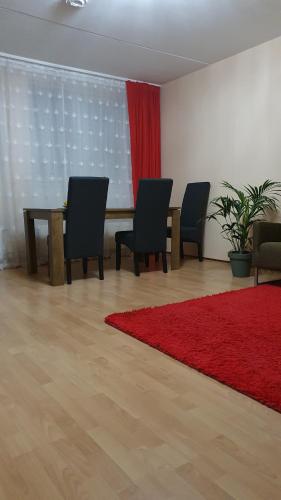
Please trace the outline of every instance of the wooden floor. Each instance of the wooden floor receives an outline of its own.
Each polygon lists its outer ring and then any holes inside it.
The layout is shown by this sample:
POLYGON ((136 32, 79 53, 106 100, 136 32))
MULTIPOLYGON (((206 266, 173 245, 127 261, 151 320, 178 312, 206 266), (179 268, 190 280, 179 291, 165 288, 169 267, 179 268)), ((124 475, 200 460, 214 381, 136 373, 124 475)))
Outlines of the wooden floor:
POLYGON ((111 269, 106 270, 104 282, 100 282, 93 271, 93 262, 90 275, 86 280, 81 277, 80 265, 75 267, 76 278, 71 286, 51 287, 47 285, 46 268, 42 268, 37 278, 31 280, 20 270, 3 271, 0 275, 0 500, 87 500, 144 500, 198 500, 202 499, 219 500, 281 500, 281 415, 104 324, 103 319, 108 313, 176 301, 251 285, 254 279, 233 279, 227 264, 209 261, 186 260, 182 268, 164 275, 160 270, 145 271, 139 279, 133 275, 127 261, 125 269, 118 273, 111 269))

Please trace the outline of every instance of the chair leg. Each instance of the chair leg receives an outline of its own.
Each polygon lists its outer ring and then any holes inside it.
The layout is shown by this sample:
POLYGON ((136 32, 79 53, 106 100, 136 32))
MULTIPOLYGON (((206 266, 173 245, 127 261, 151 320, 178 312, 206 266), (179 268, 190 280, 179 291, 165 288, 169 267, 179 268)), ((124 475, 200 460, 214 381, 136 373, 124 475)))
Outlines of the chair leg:
POLYGON ((139 265, 139 257, 138 253, 134 252, 134 271, 136 276, 140 276, 139 265))
POLYGON ((104 265, 103 256, 101 255, 102 256, 98 256, 98 260, 99 274, 99 278, 100 280, 104 280, 104 265))
POLYGON ((86 274, 87 274, 88 270, 88 260, 87 258, 83 258, 82 260, 83 266, 83 273, 86 274))
POLYGON ((166 252, 162 252, 162 258, 163 272, 166 273, 168 272, 167 263, 167 256, 166 252))
POLYGON ((258 281, 259 271, 258 267, 255 268, 254 281, 254 285, 257 286, 258 286, 259 282, 258 281))
POLYGON ((201 263, 203 260, 203 253, 202 244, 200 243, 198 243, 198 258, 201 263))
POLYGON ((155 262, 158 263, 159 261, 159 252, 156 252, 155 255, 155 262))
POLYGON ((72 260, 68 259, 66 261, 66 266, 67 280, 67 284, 72 284, 72 280, 71 265, 71 261, 72 260))
POLYGON ((180 246, 180 255, 183 260, 184 257, 184 243, 181 239, 180 246))
POLYGON ((119 271, 121 266, 121 244, 117 242, 116 243, 116 270, 119 271))
POLYGON ((147 269, 149 266, 149 254, 145 254, 145 265, 147 269))

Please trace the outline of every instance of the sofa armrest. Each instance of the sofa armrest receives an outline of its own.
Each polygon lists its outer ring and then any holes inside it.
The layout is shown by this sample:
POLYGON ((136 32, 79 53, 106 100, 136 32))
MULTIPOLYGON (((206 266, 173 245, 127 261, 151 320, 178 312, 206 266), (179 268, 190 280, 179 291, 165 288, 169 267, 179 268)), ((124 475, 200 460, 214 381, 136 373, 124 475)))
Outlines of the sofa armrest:
POLYGON ((258 251, 260 245, 265 242, 281 242, 281 223, 265 222, 261 221, 259 222, 255 222, 253 228, 253 244, 254 252, 258 251))

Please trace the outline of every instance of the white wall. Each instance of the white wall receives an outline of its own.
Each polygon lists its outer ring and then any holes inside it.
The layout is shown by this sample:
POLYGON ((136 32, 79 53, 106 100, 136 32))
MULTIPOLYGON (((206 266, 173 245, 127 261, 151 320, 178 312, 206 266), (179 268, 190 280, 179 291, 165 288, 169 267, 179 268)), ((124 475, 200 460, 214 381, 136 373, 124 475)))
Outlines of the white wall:
MULTIPOLYGON (((162 119, 162 176, 174 178, 173 204, 181 204, 186 183, 194 181, 211 181, 211 198, 222 193, 219 183, 224 179, 241 186, 245 183, 258 184, 266 179, 281 180, 281 37, 217 63, 167 84, 162 89, 161 99, 162 119)), ((205 257, 223 259, 227 259, 227 244, 219 234, 219 229, 213 221, 206 224, 205 257)))

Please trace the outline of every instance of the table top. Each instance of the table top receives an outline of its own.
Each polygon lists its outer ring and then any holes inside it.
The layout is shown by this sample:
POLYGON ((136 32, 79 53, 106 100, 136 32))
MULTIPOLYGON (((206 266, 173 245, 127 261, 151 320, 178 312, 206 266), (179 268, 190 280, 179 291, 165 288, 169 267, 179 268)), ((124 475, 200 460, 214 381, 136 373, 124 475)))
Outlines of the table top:
MULTIPOLYGON (((63 207, 57 208, 24 208, 23 211, 25 217, 30 220, 45 220, 50 221, 51 218, 59 215, 60 214, 65 220, 67 209, 63 207)), ((107 208, 105 212, 105 219, 110 220, 132 219, 135 212, 135 208, 131 207, 126 208, 107 208)), ((168 212, 168 217, 172 217, 180 213, 180 207, 169 207, 168 212)))
MULTIPOLYGON (((24 213, 25 212, 31 212, 54 213, 63 213, 67 210, 66 209, 65 207, 62 207, 58 208, 23 208, 24 213)), ((121 213, 128 212, 132 213, 136 212, 134 207, 125 207, 123 208, 106 208, 106 213, 121 213)), ((179 207, 169 207, 169 211, 179 210, 181 208, 179 207)))

